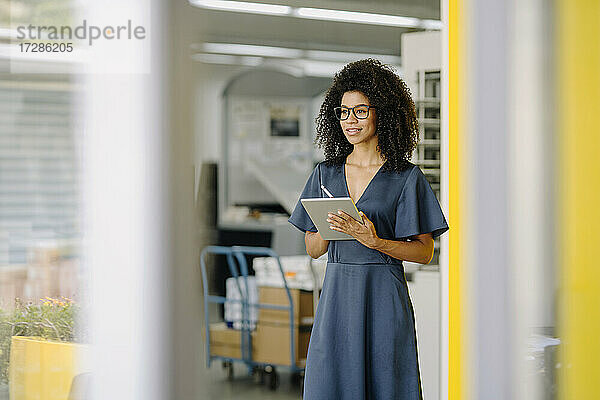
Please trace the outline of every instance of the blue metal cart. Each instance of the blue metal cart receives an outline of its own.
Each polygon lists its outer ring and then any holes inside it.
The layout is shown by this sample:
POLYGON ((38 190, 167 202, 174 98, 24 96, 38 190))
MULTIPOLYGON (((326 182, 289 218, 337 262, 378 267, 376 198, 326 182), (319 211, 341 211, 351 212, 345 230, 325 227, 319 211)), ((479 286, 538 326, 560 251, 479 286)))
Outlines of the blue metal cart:
POLYGON ((223 367, 227 369, 228 378, 233 379, 233 362, 243 362, 248 368, 248 374, 257 376, 261 383, 267 382, 271 389, 276 389, 279 384, 279 377, 275 367, 282 367, 289 368, 292 373, 292 378, 299 381, 303 386, 304 367, 296 366, 295 331, 294 326, 293 301, 279 257, 272 249, 263 247, 235 246, 230 247, 218 246, 207 246, 202 251, 200 256, 203 286, 206 338, 206 355, 207 367, 211 366, 212 361, 219 360, 223 361, 223 367), (289 312, 290 328, 290 355, 291 365, 280 365, 254 361, 252 355, 252 327, 249 315, 250 307, 280 310, 285 310, 289 312), (225 357, 211 354, 210 337, 209 303, 223 304, 227 302, 234 302, 241 303, 242 316, 241 323, 241 358, 225 357), (245 255, 268 256, 275 258, 278 264, 282 277, 289 304, 285 305, 253 303, 249 303, 248 286, 248 268, 245 255), (234 279, 242 299, 238 300, 227 299, 223 296, 209 295, 205 260, 206 254, 214 254, 226 256, 229 269, 234 279), (244 285, 238 284, 240 276, 244 281, 244 285))

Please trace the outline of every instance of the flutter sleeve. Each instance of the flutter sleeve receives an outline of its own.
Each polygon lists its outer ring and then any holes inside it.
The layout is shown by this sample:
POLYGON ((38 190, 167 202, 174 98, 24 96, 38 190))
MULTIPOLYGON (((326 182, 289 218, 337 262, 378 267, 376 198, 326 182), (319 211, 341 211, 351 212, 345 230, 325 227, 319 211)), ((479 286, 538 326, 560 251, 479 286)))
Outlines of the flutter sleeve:
POLYGON ((294 226, 304 232, 308 231, 317 232, 317 229, 299 199, 310 198, 317 198, 321 197, 320 180, 320 164, 318 164, 310 175, 298 200, 294 210, 288 220, 294 226))
POLYGON ((446 232, 449 228, 438 201, 435 194, 426 178, 418 166, 414 166, 403 188, 397 204, 395 224, 395 238, 402 239, 419 234, 430 233, 435 238, 446 232))

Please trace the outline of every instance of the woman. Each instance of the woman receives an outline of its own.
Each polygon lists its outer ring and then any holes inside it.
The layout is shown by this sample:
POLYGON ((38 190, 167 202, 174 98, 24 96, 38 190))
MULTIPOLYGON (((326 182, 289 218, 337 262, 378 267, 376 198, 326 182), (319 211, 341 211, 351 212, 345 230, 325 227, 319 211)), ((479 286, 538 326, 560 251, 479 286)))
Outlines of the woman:
POLYGON ((335 76, 333 84, 326 95, 317 120, 317 144, 324 149, 325 160, 317 165, 308 180, 300 198, 325 197, 320 188, 321 183, 336 197, 351 197, 360 211, 362 223, 338 210, 338 215, 329 214, 330 228, 350 235, 357 240, 331 241, 323 240, 299 201, 288 221, 304 232, 307 253, 314 259, 328 252, 328 261, 324 283, 310 339, 305 375, 304 400, 422 399, 413 311, 403 270, 402 260, 426 264, 432 260, 434 246, 433 239, 449 229, 435 195, 421 170, 409 161, 418 140, 418 127, 414 104, 405 83, 388 67, 373 59, 366 59, 349 64, 335 76))

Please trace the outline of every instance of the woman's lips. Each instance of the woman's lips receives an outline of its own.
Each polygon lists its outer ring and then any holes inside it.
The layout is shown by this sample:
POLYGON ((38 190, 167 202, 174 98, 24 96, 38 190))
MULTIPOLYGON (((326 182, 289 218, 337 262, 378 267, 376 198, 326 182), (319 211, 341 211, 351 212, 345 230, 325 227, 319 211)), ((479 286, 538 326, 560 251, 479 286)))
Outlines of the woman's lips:
POLYGON ((348 128, 345 130, 347 134, 352 135, 354 135, 360 132, 361 129, 359 128, 348 128))

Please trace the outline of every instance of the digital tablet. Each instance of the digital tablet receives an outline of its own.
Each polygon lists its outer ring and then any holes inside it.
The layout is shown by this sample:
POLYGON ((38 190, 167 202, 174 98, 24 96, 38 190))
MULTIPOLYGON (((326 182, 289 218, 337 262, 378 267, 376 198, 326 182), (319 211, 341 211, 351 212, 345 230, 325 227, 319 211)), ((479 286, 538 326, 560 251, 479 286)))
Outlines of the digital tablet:
POLYGON ((356 220, 362 223, 362 219, 354 202, 350 197, 335 197, 333 198, 319 198, 301 199, 301 203, 305 209, 324 240, 356 240, 353 237, 345 233, 330 229, 330 223, 327 222, 328 216, 328 212, 337 215, 338 208, 351 216, 356 220))

